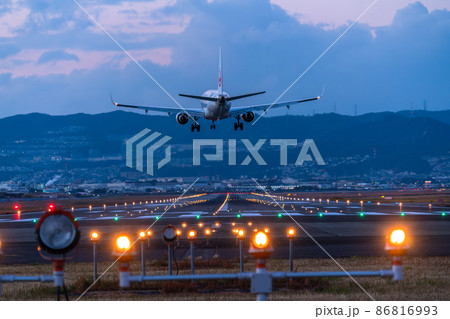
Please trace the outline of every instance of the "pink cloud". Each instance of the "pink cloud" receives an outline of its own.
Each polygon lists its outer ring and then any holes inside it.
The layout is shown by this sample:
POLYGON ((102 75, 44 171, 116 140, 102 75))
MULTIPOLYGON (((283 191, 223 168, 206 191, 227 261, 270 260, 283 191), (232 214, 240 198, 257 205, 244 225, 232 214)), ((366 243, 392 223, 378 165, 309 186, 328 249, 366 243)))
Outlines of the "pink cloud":
MULTIPOLYGON (((39 57, 47 50, 40 50, 32 49, 30 50, 23 50, 17 54, 2 60, 0 64, 0 73, 11 73, 13 78, 19 77, 40 76, 45 76, 55 74, 63 74, 67 75, 76 70, 85 71, 95 70, 105 65, 118 69, 123 69, 131 60, 126 54, 120 51, 96 51, 66 50, 67 53, 73 54, 78 57, 78 61, 72 60, 62 60, 38 64, 39 57)), ((128 52, 138 61, 149 61, 159 65, 166 66, 171 63, 172 52, 172 48, 159 48, 147 50, 132 50, 128 52)))
MULTIPOLYGON (((283 9, 290 15, 294 16, 300 23, 317 25, 322 24, 329 25, 325 28, 335 28, 348 23, 348 21, 353 21, 367 8, 375 1, 373 0, 316 0, 312 1, 306 0, 271 0, 271 3, 279 6, 283 9)), ((360 21, 374 27, 390 25, 397 10, 403 8, 412 3, 417 2, 417 0, 403 0, 389 1, 379 0, 371 9, 360 21)), ((447 0, 420 0, 430 11, 437 9, 450 9, 450 2, 447 0)))

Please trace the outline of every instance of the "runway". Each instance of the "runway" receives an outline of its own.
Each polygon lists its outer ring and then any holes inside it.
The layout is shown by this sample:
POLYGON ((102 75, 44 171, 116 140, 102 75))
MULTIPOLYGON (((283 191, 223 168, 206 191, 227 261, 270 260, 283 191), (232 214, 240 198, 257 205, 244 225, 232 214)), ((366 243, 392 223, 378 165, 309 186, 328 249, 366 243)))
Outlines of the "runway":
MULTIPOLYGON (((267 229, 272 237, 274 249, 273 258, 286 258, 288 254, 286 232, 289 227, 295 228, 294 251, 295 258, 326 257, 325 251, 334 257, 363 256, 374 256, 385 255, 384 246, 386 231, 395 226, 403 226, 411 239, 411 248, 409 254, 421 256, 441 256, 448 255, 450 251, 450 209, 429 204, 413 204, 334 201, 322 198, 266 196, 261 194, 231 194, 203 194, 187 196, 174 203, 174 196, 155 201, 125 203, 121 201, 114 205, 73 209, 73 213, 82 231, 81 239, 74 260, 88 262, 92 260, 92 245, 89 238, 90 231, 97 230, 102 238, 97 245, 100 260, 112 260, 111 256, 113 239, 119 234, 125 233, 137 238, 138 232, 149 228, 154 233, 148 244, 145 240, 145 255, 147 259, 164 259, 168 247, 162 242, 161 231, 164 226, 171 224, 182 231, 180 239, 177 243, 175 251, 177 260, 185 258, 189 255, 189 244, 186 236, 188 228, 195 227, 199 232, 199 237, 196 241, 195 255, 206 259, 215 257, 234 258, 238 257, 238 245, 232 230, 239 227, 247 231, 244 245, 247 256, 250 237, 255 230, 267 229), (205 229, 211 229, 211 236, 207 239, 204 233, 205 229)), ((4 255, 0 263, 6 264, 43 262, 36 249, 34 228, 43 211, 0 216, 0 238, 4 255)), ((64 207, 64 202, 60 202, 64 209, 72 211, 72 207, 64 207)), ((138 241, 135 248, 139 253, 138 241)))

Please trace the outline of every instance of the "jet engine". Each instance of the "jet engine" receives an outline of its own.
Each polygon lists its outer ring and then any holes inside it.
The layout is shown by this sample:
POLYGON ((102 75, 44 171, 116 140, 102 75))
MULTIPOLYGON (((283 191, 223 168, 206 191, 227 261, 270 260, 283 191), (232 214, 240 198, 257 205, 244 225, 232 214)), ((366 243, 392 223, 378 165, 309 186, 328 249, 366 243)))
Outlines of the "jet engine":
POLYGON ((189 116, 185 113, 178 113, 176 116, 176 121, 180 124, 184 125, 184 124, 188 123, 189 119, 189 116))
POLYGON ((255 116, 256 115, 252 112, 248 112, 244 114, 241 115, 242 119, 246 122, 250 122, 254 120, 255 116))

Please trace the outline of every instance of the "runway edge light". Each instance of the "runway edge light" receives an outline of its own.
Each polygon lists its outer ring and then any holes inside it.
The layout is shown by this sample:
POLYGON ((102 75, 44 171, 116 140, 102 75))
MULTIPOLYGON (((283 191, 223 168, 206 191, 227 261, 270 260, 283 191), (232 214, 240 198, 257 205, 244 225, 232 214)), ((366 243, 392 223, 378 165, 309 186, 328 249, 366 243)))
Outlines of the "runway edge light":
POLYGON ((114 242, 113 257, 116 258, 119 264, 119 284, 120 288, 127 288, 130 286, 130 282, 129 278, 130 274, 130 268, 129 264, 134 258, 135 254, 132 248, 132 243, 127 235, 120 235, 115 238, 114 242))
POLYGON ((295 236, 295 229, 293 228, 289 228, 287 232, 287 236, 289 239, 293 239, 295 236))
POLYGON ((96 231, 92 231, 90 234, 90 238, 92 242, 97 242, 100 238, 100 234, 96 231))
POLYGON ((402 265, 403 257, 409 248, 408 239, 404 230, 400 228, 397 228, 388 233, 386 237, 386 242, 385 249, 392 257, 392 261, 393 281, 403 280, 403 263, 402 265))

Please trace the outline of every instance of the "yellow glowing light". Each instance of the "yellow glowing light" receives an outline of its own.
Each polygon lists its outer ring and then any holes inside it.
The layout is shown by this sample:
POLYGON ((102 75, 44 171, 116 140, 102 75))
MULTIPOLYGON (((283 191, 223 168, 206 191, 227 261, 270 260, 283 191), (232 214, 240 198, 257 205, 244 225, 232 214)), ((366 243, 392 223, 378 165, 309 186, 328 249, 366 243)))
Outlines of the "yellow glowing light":
POLYGON ((199 227, 203 227, 203 223, 199 223, 198 225, 199 227))
POLYGON ((146 237, 146 233, 144 231, 140 231, 142 232, 139 232, 139 238, 142 239, 146 237))
POLYGON ((257 232, 253 237, 252 241, 255 248, 265 248, 269 245, 270 239, 269 241, 269 237, 265 232, 259 231, 261 232, 257 232))
POLYGON ((181 236, 182 233, 181 230, 176 230, 176 232, 177 236, 181 236))
POLYGON ((265 228, 264 231, 265 233, 269 233, 269 229, 267 228, 265 228))
POLYGON ((248 226, 252 226, 252 222, 248 222, 248 226))
POLYGON ((205 235, 209 236, 211 233, 212 232, 208 229, 205 230, 205 235))
POLYGON ((241 229, 237 231, 237 235, 240 237, 243 237, 245 235, 245 231, 242 229, 241 229))
POLYGON ((403 243, 405 241, 406 237, 405 232, 401 229, 397 229, 393 231, 392 232, 390 238, 390 242, 395 245, 399 245, 403 243))
POLYGON ((129 236, 121 236, 116 239, 116 245, 118 249, 124 250, 128 249, 131 245, 131 243, 128 237, 129 236))
POLYGON ((295 234, 295 230, 292 228, 291 227, 288 231, 288 236, 294 236, 295 234))
POLYGON ((99 238, 99 233, 95 231, 93 231, 93 233, 92 231, 90 235, 91 239, 92 240, 98 240, 99 238))
POLYGON ((220 225, 220 223, 216 222, 215 225, 217 227, 221 226, 220 225))
POLYGON ((188 226, 187 225, 186 223, 182 223, 182 227, 184 228, 188 226))
POLYGON ((195 230, 190 230, 188 234, 189 239, 190 238, 192 238, 196 237, 197 234, 195 230))
POLYGON ((147 235, 146 233, 147 237, 151 237, 152 236, 152 232, 151 231, 147 231, 147 235))

